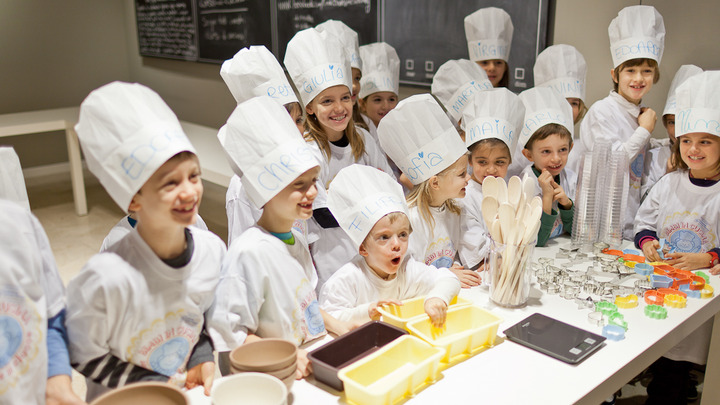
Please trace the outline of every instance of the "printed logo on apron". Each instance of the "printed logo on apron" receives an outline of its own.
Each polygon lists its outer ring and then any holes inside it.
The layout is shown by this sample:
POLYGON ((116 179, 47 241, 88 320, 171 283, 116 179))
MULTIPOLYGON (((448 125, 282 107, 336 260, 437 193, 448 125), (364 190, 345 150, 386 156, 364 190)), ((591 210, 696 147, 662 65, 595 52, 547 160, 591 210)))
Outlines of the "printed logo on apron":
POLYGON ((683 212, 676 212, 666 217, 662 224, 661 231, 659 236, 664 237, 671 248, 676 252, 689 253, 697 253, 709 250, 717 246, 717 237, 714 233, 705 219, 699 213, 683 212))
POLYGON ((42 317, 35 308, 35 303, 26 298, 20 290, 13 286, 1 286, 0 291, 0 396, 16 385, 22 376, 31 371, 31 364, 36 357, 40 353, 40 349, 45 350, 43 338, 45 326, 42 317))
POLYGON ((438 268, 450 268, 453 264, 456 253, 456 250, 452 242, 449 237, 441 238, 430 244, 425 253, 425 264, 434 266, 438 268))

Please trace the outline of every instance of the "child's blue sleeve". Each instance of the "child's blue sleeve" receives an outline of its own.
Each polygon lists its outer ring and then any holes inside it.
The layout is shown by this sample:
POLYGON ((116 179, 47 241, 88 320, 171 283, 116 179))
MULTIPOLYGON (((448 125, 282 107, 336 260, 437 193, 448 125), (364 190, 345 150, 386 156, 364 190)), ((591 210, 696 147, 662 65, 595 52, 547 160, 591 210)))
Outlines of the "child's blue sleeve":
POLYGON ((65 327, 65 308, 61 312, 47 321, 47 338, 46 338, 48 357, 48 378, 58 375, 71 375, 71 369, 68 348, 68 340, 67 331, 65 327))

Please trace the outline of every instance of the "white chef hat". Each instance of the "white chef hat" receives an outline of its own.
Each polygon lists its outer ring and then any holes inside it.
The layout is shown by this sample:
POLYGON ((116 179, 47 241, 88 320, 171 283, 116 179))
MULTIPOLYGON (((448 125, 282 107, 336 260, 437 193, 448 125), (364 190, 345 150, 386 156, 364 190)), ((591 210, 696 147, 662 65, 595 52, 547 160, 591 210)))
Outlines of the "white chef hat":
POLYGON ((320 31, 328 31, 338 39, 344 48, 347 54, 349 54, 351 67, 363 70, 364 61, 360 53, 359 48, 358 33, 344 23, 340 21, 330 19, 316 26, 315 28, 320 31))
POLYGON ((654 60, 659 64, 661 60, 664 48, 665 28, 662 16, 654 7, 645 5, 637 5, 623 8, 611 22, 608 29, 613 67, 616 68, 624 62, 632 59, 645 58, 654 60))
POLYGON ((708 133, 720 137, 720 96, 720 70, 713 71, 706 71, 689 78, 678 87, 676 94, 677 99, 676 116, 676 137, 691 133, 708 133))
POLYGON ((17 203, 30 210, 29 200, 19 159, 13 148, 9 146, 2 146, 0 149, 0 199, 6 199, 17 203))
POLYGON ((82 103, 80 109, 79 121, 75 128, 90 171, 97 177, 108 193, 126 213, 133 197, 154 172, 175 155, 185 151, 196 153, 174 113, 156 92, 141 84, 120 82, 116 81, 105 85, 91 92, 82 103))
POLYGON ((308 28, 297 33, 288 43, 284 63, 291 77, 295 84, 301 98, 304 107, 325 89, 338 85, 344 85, 352 92, 352 76, 349 57, 339 40, 328 31, 319 31, 313 28, 308 28))
POLYGON ((374 225, 384 216, 393 212, 401 212, 407 214, 407 208, 402 186, 385 173, 373 167, 359 164, 354 164, 341 169, 329 187, 327 201, 328 207, 335 218, 354 243, 356 248, 360 246, 374 225))
POLYGON ((519 96, 525 107, 525 116, 523 125, 518 139, 518 143, 523 149, 534 133, 543 126, 553 123, 564 126, 572 137, 574 129, 572 108, 565 98, 558 92, 552 88, 548 87, 536 87, 521 92, 519 96))
POLYGON ((360 81, 361 87, 359 94, 359 98, 364 98, 371 94, 379 92, 392 92, 398 96, 399 92, 400 60, 394 48, 388 44, 383 42, 377 42, 360 47, 360 54, 364 64, 365 70, 360 81))
POLYGON ((549 46, 537 56, 533 69, 534 79, 536 87, 552 87, 566 98, 577 98, 584 101, 586 93, 585 87, 587 71, 587 64, 582 54, 574 46, 563 44, 549 46))
POLYGON ((456 162, 467 150, 455 127, 439 105, 431 95, 426 93, 412 96, 403 100, 381 120, 377 130, 379 141, 383 149, 415 186, 419 184, 442 171, 456 162))
POLYGON ((240 49, 233 58, 226 60, 221 67, 220 74, 238 104, 257 96, 266 95, 281 105, 298 101, 293 89, 275 56, 263 45, 240 49))
POLYGON ((504 9, 493 7, 482 8, 464 18, 465 33, 468 45, 469 59, 476 62, 485 60, 498 59, 508 61, 510 53, 513 31, 513 25, 509 14, 504 9))
POLYGON ((478 91, 489 90, 493 88, 492 84, 489 80, 484 70, 476 63, 466 59, 460 59, 456 60, 449 60, 441 65, 433 77, 433 81, 431 87, 431 92, 443 105, 455 122, 459 121, 462 115, 463 110, 478 91))
POLYGON ((284 109, 267 96, 260 96, 239 104, 231 114, 223 130, 218 133, 218 138, 225 151, 232 168, 240 170, 242 184, 250 199, 260 209, 271 199, 306 171, 320 164, 309 146, 298 134, 297 127, 284 109))
POLYGON ((676 73, 671 83, 663 113, 662 115, 672 114, 676 114, 676 92, 678 87, 689 78, 703 72, 703 70, 697 66, 693 65, 682 65, 676 73))
POLYGON ((512 154, 515 150, 519 135, 524 122, 525 108, 519 97, 506 88, 496 88, 486 91, 478 92, 471 98, 462 115, 462 127, 465 132, 465 143, 468 148, 475 143, 484 139, 495 138, 502 140, 508 147, 512 154))

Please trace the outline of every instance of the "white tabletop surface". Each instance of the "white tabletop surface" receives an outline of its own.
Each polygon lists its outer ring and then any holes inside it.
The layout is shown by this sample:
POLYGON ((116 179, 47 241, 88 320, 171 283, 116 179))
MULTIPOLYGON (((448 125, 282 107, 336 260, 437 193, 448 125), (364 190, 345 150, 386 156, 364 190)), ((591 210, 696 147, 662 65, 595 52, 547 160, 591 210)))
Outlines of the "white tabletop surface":
MULTIPOLYGON (((580 310, 574 302, 542 292, 534 283, 526 308, 508 309, 498 307, 489 301, 487 287, 483 286, 462 290, 459 296, 473 300, 475 304, 491 311, 505 320, 499 327, 495 346, 443 371, 440 379, 408 400, 408 404, 439 404, 450 400, 454 403, 529 404, 568 404, 579 403, 598 404, 631 379, 678 342, 720 310, 720 298, 704 299, 688 298, 687 307, 682 309, 668 308, 668 318, 664 320, 651 319, 644 315, 645 304, 642 300, 637 308, 621 309, 629 328, 623 341, 608 341, 605 346, 578 365, 568 364, 504 339, 503 331, 536 311, 600 335, 602 327, 592 325, 587 319, 590 309, 580 310)), ((294 382, 292 390, 292 404, 331 404, 346 403, 344 395, 310 378, 294 382)), ((535 259, 545 256, 554 257, 559 245, 569 244, 567 238, 549 241, 547 248, 535 248, 535 259)), ((197 389, 189 392, 192 405, 208 405, 212 402, 197 389)), ((711 285, 720 285, 718 276, 711 276, 711 285)))

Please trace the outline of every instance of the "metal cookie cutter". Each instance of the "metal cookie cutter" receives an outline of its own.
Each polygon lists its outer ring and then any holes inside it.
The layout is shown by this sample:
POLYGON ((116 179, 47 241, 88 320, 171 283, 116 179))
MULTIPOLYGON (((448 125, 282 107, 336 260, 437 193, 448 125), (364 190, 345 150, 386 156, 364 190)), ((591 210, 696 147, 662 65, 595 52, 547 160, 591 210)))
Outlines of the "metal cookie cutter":
POLYGON ((604 324, 604 316, 602 312, 598 311, 593 311, 595 312, 590 312, 588 315, 588 321, 592 324, 596 326, 603 326, 604 324))

